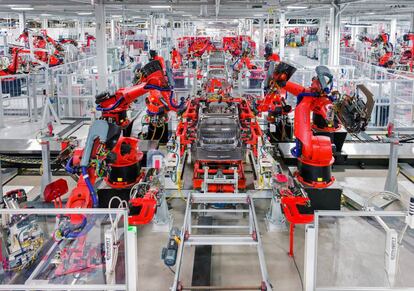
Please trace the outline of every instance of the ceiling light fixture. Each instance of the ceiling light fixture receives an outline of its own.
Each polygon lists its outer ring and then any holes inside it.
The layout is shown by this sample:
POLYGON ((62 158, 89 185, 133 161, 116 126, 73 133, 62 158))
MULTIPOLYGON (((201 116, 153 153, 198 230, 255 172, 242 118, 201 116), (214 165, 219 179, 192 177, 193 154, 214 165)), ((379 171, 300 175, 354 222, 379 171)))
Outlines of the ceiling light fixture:
POLYGON ((372 24, 368 24, 356 23, 349 23, 345 24, 345 27, 362 27, 366 28, 368 27, 372 27, 372 24))
POLYGON ((305 9, 309 7, 305 6, 288 6, 285 8, 290 9, 305 9))
POLYGON ((25 11, 34 10, 34 8, 33 7, 21 6, 12 6, 11 8, 12 10, 25 11))
POLYGON ((77 14, 82 16, 83 15, 91 15, 94 13, 90 12, 78 12, 77 14))
POLYGON ((167 9, 172 7, 169 5, 153 5, 151 6, 150 7, 150 8, 161 9, 167 9))

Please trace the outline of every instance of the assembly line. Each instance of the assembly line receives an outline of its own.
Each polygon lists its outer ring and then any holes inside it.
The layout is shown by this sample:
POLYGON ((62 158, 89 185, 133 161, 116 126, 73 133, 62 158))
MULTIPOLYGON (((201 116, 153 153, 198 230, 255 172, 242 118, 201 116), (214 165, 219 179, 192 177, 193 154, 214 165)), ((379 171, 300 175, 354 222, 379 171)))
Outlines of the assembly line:
MULTIPOLYGON (((263 290, 412 290, 414 286, 412 275, 414 252, 414 113, 414 5, 392 6, 390 11, 402 14, 387 21, 374 19, 361 22, 360 2, 342 1, 309 4, 303 8, 293 1, 272 5, 265 2, 262 14, 246 15, 230 3, 216 3, 215 20, 208 20, 208 4, 190 3, 183 10, 201 7, 200 18, 178 19, 176 8, 185 4, 155 2, 149 7, 127 1, 122 5, 108 1, 79 2, 82 12, 59 1, 56 5, 65 7, 64 18, 56 20, 47 12, 39 27, 37 15, 30 13, 45 4, 37 0, 32 4, 0 4, 0 15, 10 10, 21 10, 18 21, 7 13, 6 29, 0 29, 1 56, 0 145, 0 290, 263 290), (307 8, 319 16, 305 18, 307 8), (74 13, 80 20, 72 23, 74 13)), ((54 3, 45 0, 47 11, 54 3)))

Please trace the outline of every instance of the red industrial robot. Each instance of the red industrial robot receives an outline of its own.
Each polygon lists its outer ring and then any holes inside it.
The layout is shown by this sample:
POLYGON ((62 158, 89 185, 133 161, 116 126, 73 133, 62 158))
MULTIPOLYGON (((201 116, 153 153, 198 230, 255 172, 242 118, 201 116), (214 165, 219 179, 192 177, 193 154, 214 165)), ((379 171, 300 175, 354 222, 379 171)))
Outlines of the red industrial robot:
MULTIPOLYGON (((97 108, 102 114, 101 118, 91 125, 84 148, 76 149, 73 156, 68 162, 66 168, 69 172, 80 175, 77 186, 73 189, 66 204, 66 208, 85 208, 96 207, 100 205, 94 186, 98 178, 103 178, 110 188, 129 188, 144 178, 144 174, 140 170, 140 162, 143 156, 138 146, 138 139, 130 136, 131 121, 127 117, 127 112, 134 101, 152 91, 159 91, 160 95, 146 98, 148 112, 155 114, 161 112, 166 113, 171 110, 177 110, 183 105, 176 105, 172 99, 173 91, 159 61, 154 60, 150 62, 140 70, 140 75, 137 84, 129 88, 120 88, 115 94, 103 93, 96 97, 97 108)), ((137 210, 129 218, 131 224, 140 224, 147 223, 155 213, 157 191, 152 188, 142 197, 135 197, 129 201, 130 208, 137 210)), ((85 218, 81 215, 70 215, 71 225, 82 225, 85 218)))
POLYGON ((272 79, 277 85, 293 95, 297 96, 297 105, 295 109, 294 132, 296 139, 296 145, 292 150, 292 154, 298 158, 298 168, 297 177, 300 182, 315 188, 323 188, 332 184, 334 179, 331 173, 331 167, 334 162, 331 139, 326 136, 315 136, 312 130, 311 113, 316 114, 320 116, 329 123, 333 122, 333 109, 331 93, 333 77, 326 67, 320 66, 316 69, 317 76, 313 78, 311 86, 307 88, 295 83, 288 81, 296 69, 285 63, 280 63, 274 70, 272 79))
POLYGON ((173 47, 171 52, 170 53, 172 65, 173 70, 174 69, 179 69, 181 67, 182 63, 182 59, 181 55, 178 50, 174 47, 173 47))
POLYGON ((267 71, 271 62, 276 62, 276 63, 280 62, 280 56, 276 53, 273 52, 273 49, 271 44, 269 42, 265 47, 265 52, 264 56, 266 61, 265 64, 265 68, 263 68, 267 71))
POLYGON ((406 64, 407 62, 409 65, 409 67, 411 72, 413 71, 414 57, 414 32, 409 32, 403 36, 404 41, 406 42, 410 42, 410 47, 409 49, 404 51, 402 56, 401 59, 400 63, 406 64))
POLYGON ((384 50, 383 54, 379 55, 378 62, 379 66, 386 67, 391 67, 393 64, 392 58, 393 56, 393 46, 389 41, 389 34, 385 33, 382 33, 378 35, 379 36, 375 39, 375 43, 382 46, 382 50, 384 50))

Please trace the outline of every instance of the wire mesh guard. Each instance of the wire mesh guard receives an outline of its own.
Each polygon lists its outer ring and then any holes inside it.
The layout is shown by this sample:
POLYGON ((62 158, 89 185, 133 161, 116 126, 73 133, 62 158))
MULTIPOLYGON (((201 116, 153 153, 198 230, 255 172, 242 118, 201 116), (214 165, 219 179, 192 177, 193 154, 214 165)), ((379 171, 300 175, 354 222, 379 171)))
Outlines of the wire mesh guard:
POLYGON ((4 209, 0 211, 2 223, 1 230, 1 243, 0 290, 48 290, 52 287, 56 290, 127 290, 127 248, 126 244, 127 226, 126 213, 122 210, 65 209, 64 215, 61 209, 4 209))

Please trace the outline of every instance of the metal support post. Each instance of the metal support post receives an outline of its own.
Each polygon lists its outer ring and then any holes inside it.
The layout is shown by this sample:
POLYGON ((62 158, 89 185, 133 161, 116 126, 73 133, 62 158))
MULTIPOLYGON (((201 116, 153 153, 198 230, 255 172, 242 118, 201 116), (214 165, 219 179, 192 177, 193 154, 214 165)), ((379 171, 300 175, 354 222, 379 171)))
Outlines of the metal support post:
POLYGON ((279 55, 282 61, 284 59, 285 53, 285 26, 286 20, 285 11, 280 11, 280 19, 279 17, 280 26, 279 45, 279 55))
POLYGON ((274 34, 273 37, 273 48, 276 48, 276 13, 274 13, 273 18, 273 30, 274 34))
POLYGON ((3 177, 1 165, 1 159, 0 162, 0 203, 3 203, 3 194, 4 196, 3 189, 3 177))
MULTIPOLYGON (((3 100, 3 95, 1 85, 0 88, 0 128, 4 128, 5 127, 4 122, 4 117, 3 100)), ((2 80, 0 77, 0 81, 2 80)))
POLYGON ((138 290, 138 249, 137 230, 137 226, 129 226, 128 228, 126 241, 128 253, 127 260, 126 259, 127 267, 127 282, 128 290, 138 290))
POLYGON ((111 43, 114 45, 116 42, 116 24, 115 19, 111 19, 111 43))
POLYGON ((315 225, 306 225, 305 232, 305 243, 304 266, 304 291, 315 291, 315 277, 316 269, 315 271, 316 261, 316 234, 315 225))
POLYGON ((396 18, 392 18, 390 24, 390 41, 395 47, 396 45, 396 41, 397 25, 397 20, 396 18))
POLYGON ((264 35, 264 19, 262 18, 258 21, 260 21, 259 36, 259 40, 257 46, 257 56, 259 56, 261 46, 262 47, 264 43, 263 37, 264 35))
POLYGON ((386 229, 386 237, 385 260, 385 267, 390 285, 393 286, 395 282, 396 272, 397 274, 398 260, 399 247, 398 240, 398 232, 394 229, 386 229))
POLYGON ((25 12, 21 12, 23 13, 19 13, 19 32, 22 33, 24 31, 26 23, 26 16, 25 12))
POLYGON ((48 27, 48 19, 47 18, 43 18, 42 21, 42 29, 47 29, 48 27))
POLYGON ((105 13, 105 6, 103 0, 99 0, 95 5, 96 29, 96 41, 97 59, 98 81, 98 88, 99 92, 103 92, 107 90, 108 82, 108 77, 107 54, 106 30, 105 13))
POLYGON ((271 204, 265 218, 266 227, 269 232, 277 232, 286 231, 287 229, 286 221, 282 211, 280 200, 280 198, 273 196, 271 200, 271 204))
POLYGON ((387 191, 397 194, 398 194, 398 171, 399 173, 398 166, 398 149, 400 145, 398 139, 399 138, 391 138, 390 147, 390 154, 389 163, 386 181, 385 183, 384 190, 387 191))
POLYGON ((50 144, 48 140, 45 139, 40 142, 42 151, 42 167, 43 171, 41 181, 41 191, 40 193, 42 197, 46 186, 52 182, 52 177, 50 161, 50 144))
POLYGON ((410 14, 412 15, 411 16, 410 29, 411 32, 414 32, 414 12, 410 14))
POLYGON ((36 89, 36 74, 31 75, 33 76, 29 76, 29 79, 31 83, 30 91, 31 93, 30 99, 31 97, 33 100, 33 121, 36 122, 38 121, 38 107, 36 89))
POLYGON ((84 20, 83 17, 80 21, 79 34, 79 38, 80 42, 84 42, 85 40, 84 25, 84 20))
MULTIPOLYGON (((351 29, 351 40, 354 45, 355 45, 357 36, 359 33, 359 27, 355 26, 354 25, 351 29)), ((357 24, 359 20, 359 18, 355 17, 351 19, 353 24, 357 24)))
POLYGON ((169 211, 165 193, 161 193, 162 196, 160 198, 160 204, 157 208, 157 210, 152 222, 153 222, 152 226, 152 230, 155 232, 170 232, 173 222, 172 216, 169 211))
POLYGON ((338 66, 339 64, 340 42, 340 23, 341 19, 340 14, 340 10, 339 5, 333 4, 332 3, 332 7, 330 9, 330 35, 329 58, 329 65, 332 66, 338 66))

